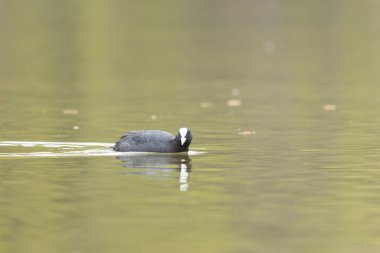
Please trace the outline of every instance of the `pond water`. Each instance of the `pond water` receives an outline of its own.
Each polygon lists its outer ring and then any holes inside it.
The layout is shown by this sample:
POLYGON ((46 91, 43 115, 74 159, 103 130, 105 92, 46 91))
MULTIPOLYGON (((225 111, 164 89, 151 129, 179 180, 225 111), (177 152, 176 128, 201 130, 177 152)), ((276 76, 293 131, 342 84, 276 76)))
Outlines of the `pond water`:
POLYGON ((111 0, 102 2, 37 0, 33 1, 0 1, 0 252, 243 252, 379 252, 380 248, 380 64, 379 1, 302 1, 298 0, 226 1, 173 1, 139 2, 111 0), (189 127, 194 135, 189 154, 122 154, 113 152, 110 147, 126 131, 140 129, 159 129, 176 133, 180 127, 189 127))

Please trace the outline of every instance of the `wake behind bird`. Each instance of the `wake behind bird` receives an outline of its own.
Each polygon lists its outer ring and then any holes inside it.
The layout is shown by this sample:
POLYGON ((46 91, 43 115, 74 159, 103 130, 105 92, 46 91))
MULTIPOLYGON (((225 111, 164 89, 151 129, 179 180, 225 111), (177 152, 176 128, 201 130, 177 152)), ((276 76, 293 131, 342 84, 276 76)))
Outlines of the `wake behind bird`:
MULTIPOLYGON (((0 141, 0 158, 7 158, 48 157, 70 157, 93 156, 133 156, 154 154, 156 153, 138 152, 116 152, 111 148, 115 143, 92 142, 57 142, 35 141, 0 141)), ((197 151, 192 150, 188 151, 189 156, 198 155, 204 153, 203 151, 197 151)), ((172 154, 161 154, 164 155, 174 155, 172 154)))

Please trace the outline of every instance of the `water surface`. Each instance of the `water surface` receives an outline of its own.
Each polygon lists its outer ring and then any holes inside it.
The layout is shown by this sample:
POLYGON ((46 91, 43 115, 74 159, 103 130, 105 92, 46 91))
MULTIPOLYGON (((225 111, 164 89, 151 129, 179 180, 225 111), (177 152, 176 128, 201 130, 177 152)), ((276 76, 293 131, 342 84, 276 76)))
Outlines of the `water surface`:
POLYGON ((379 4, 375 1, 197 1, 167 1, 136 3, 125 1, 37 1, 0 1, 0 252, 293 252, 380 252, 380 154, 379 73, 380 63, 379 4), (126 131, 140 129, 159 129, 176 133, 180 127, 190 127, 194 138, 189 155, 115 154, 109 147, 126 131))

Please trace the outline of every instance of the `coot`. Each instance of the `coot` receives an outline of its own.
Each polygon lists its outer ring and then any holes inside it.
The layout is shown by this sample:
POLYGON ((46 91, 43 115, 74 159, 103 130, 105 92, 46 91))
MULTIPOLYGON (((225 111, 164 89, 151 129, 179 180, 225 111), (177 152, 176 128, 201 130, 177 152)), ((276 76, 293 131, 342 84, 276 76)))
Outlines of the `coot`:
POLYGON ((192 136, 191 131, 187 128, 180 128, 176 136, 164 131, 158 130, 147 130, 131 131, 122 136, 119 141, 118 140, 113 148, 115 151, 126 152, 148 152, 171 153, 184 152, 188 151, 190 144, 192 140, 192 136))

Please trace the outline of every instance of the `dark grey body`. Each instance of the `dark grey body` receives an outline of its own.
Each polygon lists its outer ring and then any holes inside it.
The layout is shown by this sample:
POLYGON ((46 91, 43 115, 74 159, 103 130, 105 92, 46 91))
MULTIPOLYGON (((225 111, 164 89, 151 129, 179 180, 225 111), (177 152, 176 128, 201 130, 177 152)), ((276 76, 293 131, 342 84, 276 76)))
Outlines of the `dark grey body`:
POLYGON ((184 152, 188 151, 189 146, 191 142, 191 134, 189 130, 189 139, 182 145, 181 145, 179 133, 175 136, 167 132, 159 130, 140 130, 138 131, 134 131, 128 132, 120 138, 120 140, 116 142, 115 146, 113 147, 115 151, 126 152, 150 152, 169 153, 184 152))

